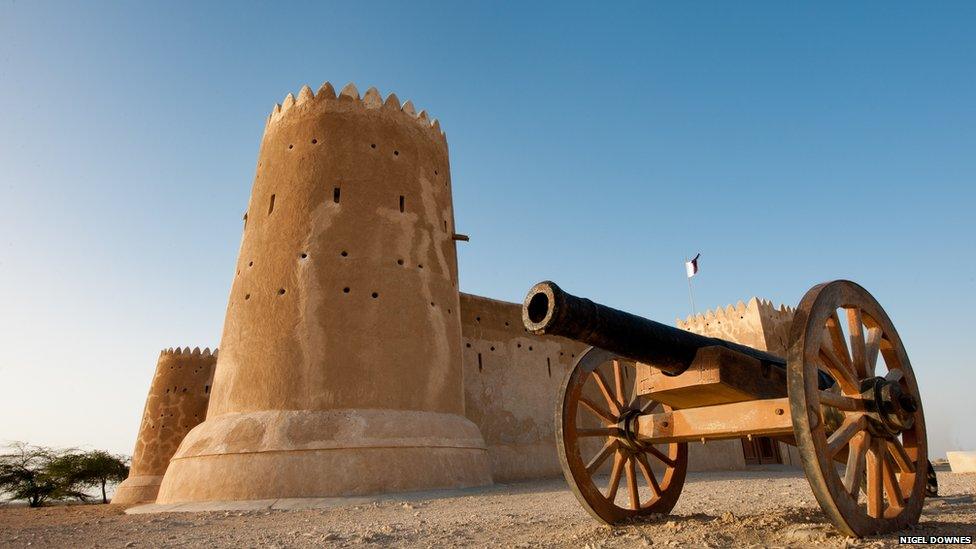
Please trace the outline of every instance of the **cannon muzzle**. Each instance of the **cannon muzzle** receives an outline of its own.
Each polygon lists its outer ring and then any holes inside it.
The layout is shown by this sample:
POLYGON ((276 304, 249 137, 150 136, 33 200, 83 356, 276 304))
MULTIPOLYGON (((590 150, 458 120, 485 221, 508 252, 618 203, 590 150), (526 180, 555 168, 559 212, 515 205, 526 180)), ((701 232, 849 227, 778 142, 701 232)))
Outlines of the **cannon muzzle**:
POLYGON ((613 352, 623 357, 655 367, 670 375, 677 375, 685 371, 692 363, 699 349, 710 346, 722 346, 755 358, 766 364, 785 367, 785 360, 774 355, 746 346, 720 339, 703 336, 596 303, 588 299, 578 297, 564 291, 551 281, 537 283, 530 289, 523 304, 523 324, 529 332, 539 335, 548 334, 562 336, 613 352))

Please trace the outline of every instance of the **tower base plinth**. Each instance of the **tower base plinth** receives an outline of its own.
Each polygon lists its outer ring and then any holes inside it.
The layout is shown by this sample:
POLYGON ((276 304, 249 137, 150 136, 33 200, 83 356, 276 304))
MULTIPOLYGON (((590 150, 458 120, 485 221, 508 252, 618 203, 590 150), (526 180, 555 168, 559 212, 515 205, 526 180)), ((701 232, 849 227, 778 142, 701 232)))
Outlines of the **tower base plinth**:
POLYGON ((326 411, 287 410, 228 414, 208 419, 188 433, 170 463, 162 482, 156 503, 348 496, 486 485, 492 483, 488 454, 479 430, 471 421, 459 415, 430 412, 366 409, 347 409, 326 411))
POLYGON ((162 475, 145 475, 141 476, 131 476, 119 484, 110 502, 116 504, 128 505, 146 503, 155 503, 163 477, 162 475))

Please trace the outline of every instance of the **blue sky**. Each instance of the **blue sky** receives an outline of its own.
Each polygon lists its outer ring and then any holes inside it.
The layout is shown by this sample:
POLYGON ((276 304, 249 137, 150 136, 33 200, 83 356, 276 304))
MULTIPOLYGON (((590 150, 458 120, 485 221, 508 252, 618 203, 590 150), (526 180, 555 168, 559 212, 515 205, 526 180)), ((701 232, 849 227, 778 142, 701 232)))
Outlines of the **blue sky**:
POLYGON ((971 346, 976 279, 974 177, 976 173, 976 4, 895 5, 884 3, 697 3, 693 6, 427 3, 61 3, 0 0, 0 396, 0 438, 56 445, 87 445, 130 453, 159 348, 181 345, 217 346, 265 115, 289 92, 328 81, 395 93, 438 117, 449 138, 458 230, 472 236, 459 250, 461 290, 515 302, 537 280, 551 278, 573 292, 668 323, 690 312, 682 259, 700 251, 702 272, 695 280, 698 306, 726 304, 755 295, 794 305, 810 285, 833 278, 855 279, 875 294, 899 328, 922 387, 933 455, 955 448, 976 449, 975 365, 971 346))

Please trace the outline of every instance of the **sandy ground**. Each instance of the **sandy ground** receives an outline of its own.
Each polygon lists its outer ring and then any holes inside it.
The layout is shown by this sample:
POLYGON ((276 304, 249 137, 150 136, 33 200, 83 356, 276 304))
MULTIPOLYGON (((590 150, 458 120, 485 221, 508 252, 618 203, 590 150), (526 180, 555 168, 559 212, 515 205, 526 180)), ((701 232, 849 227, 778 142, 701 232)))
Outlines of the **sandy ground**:
MULTIPOLYGON (((191 546, 276 547, 309 546, 495 546, 518 547, 555 546, 586 547, 683 546, 707 547, 740 546, 846 546, 879 547, 898 544, 897 534, 859 540, 844 538, 832 529, 817 505, 804 477, 799 471, 776 469, 733 473, 691 473, 674 513, 636 524, 612 528, 599 525, 582 510, 561 479, 494 486, 490 488, 438 494, 416 494, 376 500, 350 500, 327 509, 236 511, 126 515, 122 507, 109 505, 60 506, 37 509, 0 507, 0 546, 179 547, 191 546)), ((907 533, 918 535, 976 535, 976 476, 940 472, 940 498, 927 500, 920 525, 907 533)))

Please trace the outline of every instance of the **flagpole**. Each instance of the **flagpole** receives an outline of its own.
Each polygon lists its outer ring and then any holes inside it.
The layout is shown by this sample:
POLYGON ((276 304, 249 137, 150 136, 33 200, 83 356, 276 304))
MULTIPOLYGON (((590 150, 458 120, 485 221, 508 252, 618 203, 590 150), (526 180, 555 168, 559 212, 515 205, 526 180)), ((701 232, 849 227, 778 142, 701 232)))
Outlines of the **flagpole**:
POLYGON ((692 281, 691 280, 699 270, 697 263, 701 254, 699 252, 693 259, 689 260, 686 257, 685 264, 686 275, 688 281, 689 297, 692 309, 693 316, 697 316, 697 309, 694 301, 692 281))

